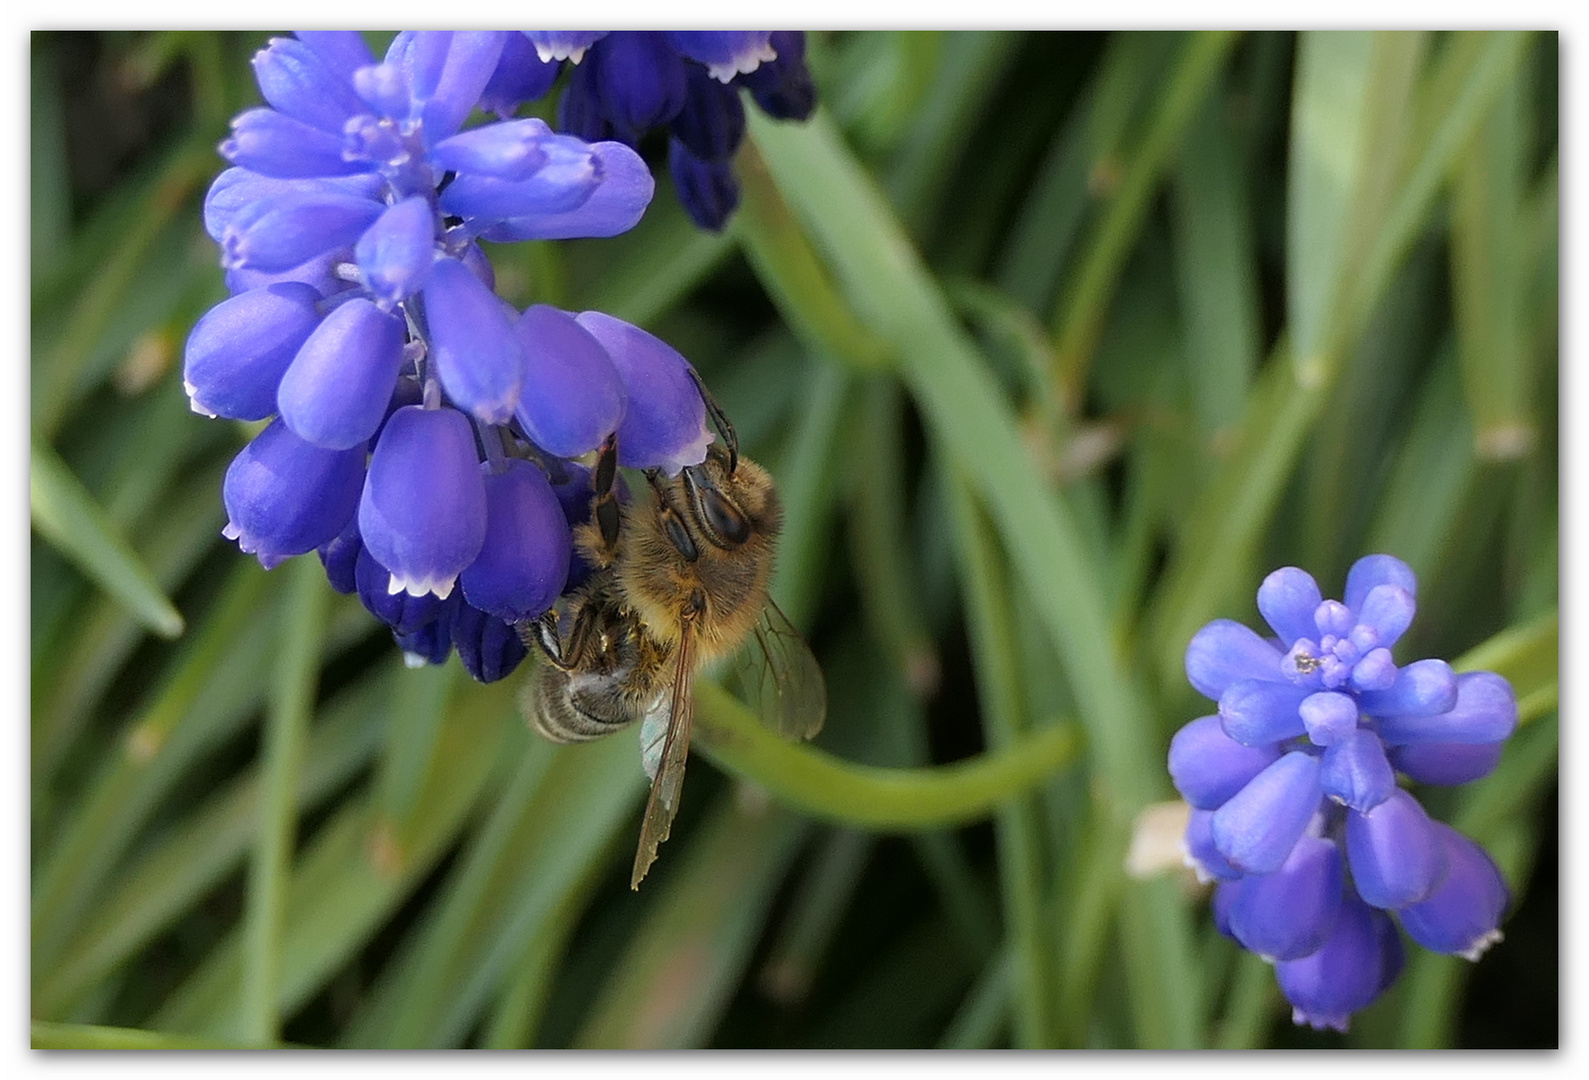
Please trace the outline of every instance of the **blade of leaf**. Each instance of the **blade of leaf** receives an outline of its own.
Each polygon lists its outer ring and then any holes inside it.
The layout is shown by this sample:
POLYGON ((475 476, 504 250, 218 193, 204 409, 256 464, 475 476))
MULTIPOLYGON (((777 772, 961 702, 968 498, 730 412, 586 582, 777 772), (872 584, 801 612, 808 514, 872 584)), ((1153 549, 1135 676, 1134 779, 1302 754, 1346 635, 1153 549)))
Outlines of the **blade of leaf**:
POLYGON ((128 612, 151 631, 165 638, 179 637, 184 627, 183 619, 113 523, 53 450, 35 440, 31 447, 30 508, 34 527, 88 576, 127 607, 128 612))
MULTIPOLYGON (((197 808, 179 828, 139 855, 109 883, 99 904, 84 916, 79 932, 32 999, 34 1012, 43 1016, 60 1016, 102 979, 168 927, 239 866, 256 832, 260 805, 259 771, 253 768, 197 808)), ((336 696, 311 734, 296 794, 299 813, 308 811, 372 758, 384 729, 384 700, 389 666, 336 696)))
POLYGON ((789 905, 789 909, 756 982, 765 994, 786 1007, 800 1004, 807 998, 823 957, 840 925, 875 846, 875 839, 862 831, 836 828, 819 844, 789 905))
MULTIPOLYGON (((1058 1045, 1056 985, 1052 964, 1054 950, 1042 905, 1046 889, 1042 836, 1035 804, 1030 798, 1008 803, 997 812, 998 860, 1005 925, 1011 960, 1013 1026, 1016 1046, 1026 1049, 1058 1045)), ((1022 703, 1017 644, 1008 600, 1009 592, 1001 555, 963 477, 952 485, 973 659, 985 734, 989 747, 1010 747, 1030 725, 1022 703)))
MULTIPOLYGON (((110 682, 145 636, 140 624, 128 615, 118 601, 102 595, 75 619, 71 638, 36 651, 32 680, 32 784, 36 813, 63 758, 83 728, 110 682)), ((158 584, 170 591, 191 573, 202 556, 214 547, 223 520, 214 496, 221 483, 220 467, 202 473, 167 498, 161 512, 135 540, 158 584)))
POLYGON ((784 809, 763 803, 758 808, 731 794, 722 799, 693 836, 681 862, 664 881, 664 887, 600 995, 577 1038, 577 1047, 604 1049, 655 1049, 705 1046, 750 960, 751 951, 761 934, 772 898, 807 830, 806 823, 784 809))
MULTIPOLYGON (((1100 586, 1106 576, 1094 565, 1063 502, 1047 496, 1020 443, 1014 418, 992 383, 990 375, 873 186, 819 112, 804 128, 780 127, 750 115, 750 131, 781 190, 851 296, 858 314, 898 348, 902 374, 934 435, 976 481, 1024 582, 1038 601, 1071 679, 1114 807, 1128 823, 1132 811, 1166 786, 1154 762, 1140 752, 1150 726, 1140 692, 1109 647, 1108 620, 1100 586)), ((1154 979, 1168 956, 1182 957, 1188 949, 1180 910, 1141 910, 1170 900, 1133 893, 1124 916, 1142 933, 1127 933, 1131 948, 1142 949, 1137 974, 1154 979)), ((1197 1045, 1200 1041, 1190 999, 1181 993, 1161 1002, 1143 993, 1137 1001, 1144 1045, 1197 1045)))
POLYGON ((1005 946, 996 952, 975 982, 938 1042, 939 1049, 986 1049, 992 1047, 1002 1033, 1010 1014, 1013 981, 1011 947, 1005 946))
MULTIPOLYGON (((415 818, 424 824, 402 863, 387 861, 373 845, 375 818, 370 794, 348 800, 320 830, 295 863, 287 901, 278 1010, 282 1016, 292 1016, 402 904, 456 839, 500 764, 505 749, 523 745, 528 736, 513 714, 510 680, 486 686, 474 685, 456 696, 415 818)), ((204 962, 170 996, 151 1022, 160 1028, 226 1038, 237 1037, 241 1020, 237 992, 243 972, 240 927, 207 953, 204 962)))
POLYGON ((276 639, 274 674, 262 736, 260 821, 249 868, 243 923, 244 961, 240 1027, 246 1040, 265 1043, 280 1037, 282 1018, 277 1011, 281 969, 281 939, 284 932, 286 899, 298 826, 297 793, 320 670, 319 657, 330 595, 319 560, 298 559, 293 564, 276 639))
POLYGON ((633 742, 621 736, 578 747, 559 747, 525 735, 521 764, 439 898, 432 918, 410 942, 344 1037, 347 1046, 448 1046, 461 1044, 491 999, 511 978, 510 964, 564 909, 571 896, 587 894, 595 874, 607 864, 613 839, 626 830, 645 783, 633 742))
POLYGON ((1176 278, 1185 327, 1186 363, 1201 434, 1217 447, 1240 417, 1241 407, 1261 354, 1256 253, 1247 178, 1240 169, 1237 146, 1226 117, 1227 95, 1209 93, 1190 120, 1175 163, 1172 187, 1176 278))
POLYGON ((269 598, 265 573, 251 560, 236 565, 215 609, 207 614, 197 633, 185 643, 171 663, 165 684, 102 763, 96 776, 42 854, 33 889, 33 960, 35 977, 48 970, 72 936, 75 923, 160 799, 195 756, 248 721, 267 681, 254 658, 267 650, 269 598))
POLYGON ((1228 31, 1196 31, 1187 35, 1169 72, 1163 93, 1140 143, 1135 148, 1088 241, 1075 275, 1063 293, 1052 322, 1055 345, 1054 379, 1060 386, 1077 390, 1083 385, 1086 370, 1121 270, 1144 220, 1164 168, 1177 150, 1183 133, 1221 73, 1237 35, 1228 31))
POLYGON ((32 1020, 30 1045, 33 1049, 90 1050, 180 1050, 263 1049, 284 1048, 289 1044, 245 1042, 205 1039, 164 1031, 32 1020))
POLYGON ((1456 172, 1452 203, 1451 265, 1458 345, 1467 403, 1473 422, 1477 453, 1481 458, 1499 460, 1522 456, 1538 442, 1532 399, 1532 358, 1524 322, 1526 271, 1522 246, 1527 240, 1521 216, 1524 187, 1524 98, 1521 73, 1503 90, 1456 172))

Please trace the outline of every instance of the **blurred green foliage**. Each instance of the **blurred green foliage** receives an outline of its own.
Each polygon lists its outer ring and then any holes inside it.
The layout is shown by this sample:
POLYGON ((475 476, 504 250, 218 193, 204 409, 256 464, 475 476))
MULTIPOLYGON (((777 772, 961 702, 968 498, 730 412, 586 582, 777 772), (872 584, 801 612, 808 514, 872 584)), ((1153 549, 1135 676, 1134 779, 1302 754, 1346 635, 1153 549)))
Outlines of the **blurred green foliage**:
POLYGON ((32 36, 32 1009, 35 1046, 319 1045, 357 1047, 1556 1046, 1558 46, 1554 33, 812 33, 809 54, 826 105, 806 126, 752 120, 739 215, 722 237, 694 231, 665 185, 639 228, 623 238, 495 249, 499 285, 512 301, 601 309, 644 325, 689 355, 784 492, 789 511, 775 593, 824 663, 832 707, 816 749, 764 739, 731 696, 702 686, 696 756, 674 837, 638 895, 626 888, 643 782, 632 737, 560 748, 536 741, 515 712, 514 680, 479 687, 456 669, 405 670, 387 633, 303 558, 269 575, 221 538, 220 476, 248 433, 189 414, 179 380, 186 330, 224 291, 198 211, 229 116, 257 99, 247 61, 263 34, 42 33, 32 36), (1163 766, 1169 735, 1208 706, 1183 681, 1184 643, 1210 617, 1257 621, 1252 595, 1268 569, 1301 564, 1336 595, 1351 561, 1374 550, 1396 553, 1420 574, 1420 610, 1402 656, 1459 656, 1512 677, 1526 721, 1492 778, 1424 800, 1492 850, 1515 889, 1506 941, 1476 965, 1415 950, 1400 983, 1340 1037, 1294 1029, 1268 969, 1212 930, 1203 895, 1176 871, 1128 874, 1125 855, 1144 808, 1173 796, 1163 766))

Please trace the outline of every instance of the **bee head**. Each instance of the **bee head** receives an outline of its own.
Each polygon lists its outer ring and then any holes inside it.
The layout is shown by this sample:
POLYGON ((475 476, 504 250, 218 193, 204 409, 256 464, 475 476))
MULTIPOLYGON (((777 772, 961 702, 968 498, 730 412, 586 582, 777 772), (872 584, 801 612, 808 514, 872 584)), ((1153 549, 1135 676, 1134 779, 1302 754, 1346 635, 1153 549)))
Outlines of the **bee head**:
POLYGON ((750 459, 737 456, 717 442, 708 447, 707 458, 699 465, 685 468, 681 475, 691 513, 702 534, 715 546, 725 550, 738 550, 757 536, 769 538, 776 533, 781 522, 781 507, 774 482, 766 470, 750 459))

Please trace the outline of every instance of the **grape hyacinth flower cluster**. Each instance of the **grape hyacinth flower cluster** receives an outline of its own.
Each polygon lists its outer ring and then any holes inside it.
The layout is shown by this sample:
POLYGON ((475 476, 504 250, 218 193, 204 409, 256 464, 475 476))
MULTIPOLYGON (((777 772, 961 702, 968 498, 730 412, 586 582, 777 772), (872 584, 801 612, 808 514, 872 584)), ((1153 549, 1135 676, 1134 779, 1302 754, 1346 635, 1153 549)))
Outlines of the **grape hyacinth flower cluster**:
POLYGON ((1346 1031, 1351 1015, 1371 1003, 1398 976, 1404 956, 1392 913, 1411 939, 1431 950, 1476 959, 1494 941, 1511 895, 1497 867, 1478 844, 1427 815, 1415 797, 1397 784, 1396 773, 1421 783, 1455 786, 1492 772, 1517 721, 1516 701, 1508 681, 1491 672, 1456 674, 1438 658, 1397 666, 1389 651, 1410 625, 1415 612, 1416 580, 1408 565, 1390 555, 1370 555, 1350 568, 1343 601, 1324 600, 1312 576, 1291 566, 1267 576, 1257 594, 1258 609, 1277 636, 1267 639, 1233 620, 1214 620, 1196 634, 1186 650, 1186 673, 1196 690, 1218 702, 1217 714, 1194 719, 1172 738, 1168 765, 1175 785, 1192 808, 1183 843, 1188 863, 1204 881, 1219 881, 1213 899, 1217 927, 1245 948, 1272 962, 1297 1024, 1346 1031))
POLYGON ((648 131, 664 127, 668 134, 668 165, 682 204, 697 225, 716 232, 722 229, 738 204, 740 189, 731 164, 745 131, 745 113, 738 89, 744 87, 762 111, 776 119, 805 120, 816 106, 815 86, 806 65, 803 31, 525 31, 522 37, 508 41, 481 104, 508 118, 522 102, 537 100, 550 90, 565 60, 573 69, 557 106, 558 129, 594 142, 613 139, 635 148, 648 131))
POLYGON ((378 62, 357 33, 311 32, 272 41, 253 60, 266 106, 242 112, 219 150, 231 164, 212 185, 204 207, 206 229, 220 246, 230 296, 201 318, 187 341, 183 376, 193 409, 202 414, 269 423, 239 454, 225 474, 226 535, 269 568, 294 555, 318 551, 334 588, 359 594, 414 660, 441 663, 455 646, 474 677, 489 681, 510 672, 526 653, 513 624, 545 612, 567 585, 574 561, 570 526, 588 512, 590 475, 576 460, 616 434, 620 464, 673 472, 702 460, 711 437, 693 373, 685 359, 658 338, 601 312, 570 313, 539 303, 520 313, 495 294, 493 271, 478 242, 613 236, 636 224, 654 192, 647 166, 628 145, 556 134, 538 119, 503 120, 465 128, 515 32, 401 32, 378 62))

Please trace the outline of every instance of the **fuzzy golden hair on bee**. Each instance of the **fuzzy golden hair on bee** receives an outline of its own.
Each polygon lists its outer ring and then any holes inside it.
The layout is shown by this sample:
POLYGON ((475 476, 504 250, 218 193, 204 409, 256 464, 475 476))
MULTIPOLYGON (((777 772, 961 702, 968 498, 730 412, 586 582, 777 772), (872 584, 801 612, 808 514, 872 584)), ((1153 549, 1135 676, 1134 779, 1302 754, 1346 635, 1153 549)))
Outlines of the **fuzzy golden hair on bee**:
POLYGON ((821 727, 827 704, 820 671, 801 639, 767 597, 783 509, 771 474, 731 446, 712 444, 704 461, 669 477, 656 470, 646 472, 647 489, 620 509, 615 489, 616 449, 609 440, 598 463, 590 517, 574 529, 577 550, 593 569, 587 581, 524 632, 544 652, 523 702, 536 732, 555 741, 584 741, 641 722, 642 759, 653 782, 631 880, 637 887, 669 832, 677 808, 693 719, 693 679, 702 668, 751 644, 758 659, 753 706, 769 725, 790 738, 809 738, 821 727))

